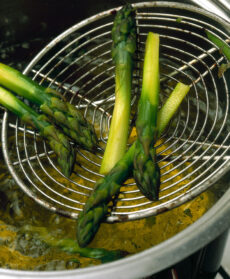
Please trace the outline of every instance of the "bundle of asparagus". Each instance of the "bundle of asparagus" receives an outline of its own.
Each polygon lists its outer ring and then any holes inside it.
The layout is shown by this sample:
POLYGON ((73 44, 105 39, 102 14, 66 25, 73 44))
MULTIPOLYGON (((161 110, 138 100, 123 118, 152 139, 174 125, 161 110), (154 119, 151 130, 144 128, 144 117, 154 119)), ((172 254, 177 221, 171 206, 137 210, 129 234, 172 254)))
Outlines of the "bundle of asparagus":
POLYGON ((1 87, 0 88, 0 104, 1 104, 22 119, 23 122, 28 124, 39 131, 40 135, 47 140, 52 149, 55 153, 57 155, 57 159, 63 173, 65 175, 68 177, 71 175, 75 161, 75 152, 68 139, 60 130, 51 123, 50 123, 48 119, 45 115, 36 113, 32 108, 28 106, 17 98, 7 90, 1 87))
POLYGON ((0 84, 6 88, 23 97, 39 106, 42 112, 50 117, 55 121, 57 125, 61 127, 64 133, 75 141, 79 145, 83 148, 91 151, 94 150, 97 142, 97 138, 93 126, 89 123, 88 123, 79 110, 73 105, 65 101, 62 95, 58 92, 51 88, 45 88, 34 81, 20 72, 4 64, 0 63, 0 84))
MULTIPOLYGON (((147 38, 144 62, 142 92, 138 105, 138 115, 136 123, 138 138, 126 152, 130 115, 130 101, 133 60, 136 44, 136 31, 134 11, 131 5, 127 5, 117 13, 112 31, 113 46, 112 55, 115 65, 116 99, 109 136, 100 171, 105 175, 96 184, 94 190, 88 199, 83 210, 79 215, 77 227, 77 238, 79 246, 84 247, 91 241, 108 212, 108 204, 119 192, 121 186, 129 176, 133 175, 139 188, 144 195, 151 200, 157 200, 160 182, 160 171, 156 161, 156 153, 154 145, 157 139, 163 131, 178 108, 182 100, 188 92, 190 87, 182 83, 178 83, 168 100, 158 113, 159 77, 159 35, 150 32, 147 38)), ((93 128, 74 106, 64 101, 61 95, 56 91, 50 88, 44 88, 14 69, 0 63, 0 84, 38 105, 43 113, 52 117, 68 136, 75 140, 79 145, 89 150, 93 150, 97 141, 93 128)), ((38 129, 41 135, 46 138, 56 154, 60 165, 64 174, 69 176, 72 170, 74 162, 74 151, 65 135, 57 129, 50 123, 45 115, 40 115, 27 106, 4 88, 0 88, 0 103, 16 114, 25 122, 38 129)), ((82 249, 73 247, 73 252, 82 249)), ((68 240, 64 246, 69 244, 68 240)))
MULTIPOLYGON (((112 30, 112 39, 113 43, 112 50, 112 56, 115 63, 115 76, 116 94, 115 105, 108 139, 100 170, 100 173, 107 174, 117 162, 125 153, 127 142, 130 117, 130 102, 133 59, 136 47, 136 30, 134 12, 131 5, 127 5, 117 12, 112 30)), ((146 55, 144 64, 143 83, 141 97, 139 103, 137 123, 136 123, 139 140, 136 145, 134 160, 134 169, 133 174, 139 188, 144 195, 152 200, 157 199, 158 195, 158 190, 160 183, 160 171, 156 162, 154 145, 156 130, 157 109, 158 103, 159 79, 159 35, 150 33, 147 40, 146 47, 146 55)))
MULTIPOLYGON (((87 201, 82 212, 79 214, 77 228, 77 239, 80 246, 83 247, 90 243, 99 228, 100 224, 104 219, 108 212, 108 203, 112 200, 115 195, 119 194, 120 188, 123 183, 127 180, 132 173, 135 151, 137 147, 137 141, 135 141, 125 154, 117 163, 107 175, 106 175, 97 182, 93 191, 87 201)), ((178 83, 166 102, 158 113, 157 119, 157 136, 159 137, 162 133, 168 124, 180 105, 182 101, 188 92, 190 88, 189 86, 182 83, 178 83)), ((150 177, 152 176, 152 173, 149 173, 150 177)))
MULTIPOLYGON (((183 99, 188 92, 190 87, 179 82, 171 96, 158 114, 159 76, 159 35, 150 32, 147 38, 144 62, 142 91, 138 106, 138 115, 136 123, 138 138, 122 157, 125 147, 122 143, 127 142, 126 137, 116 137, 116 129, 121 131, 124 123, 127 124, 127 119, 117 121, 117 116, 113 114, 111 129, 104 157, 102 162, 101 173, 107 174, 96 183, 94 190, 86 202, 83 211, 79 214, 77 228, 77 237, 79 245, 82 247, 86 246, 93 238, 99 228, 100 224, 108 213, 108 204, 119 192, 121 185, 132 173, 141 192, 151 200, 157 200, 160 183, 160 170, 156 161, 156 152, 154 146, 157 136, 159 136, 167 125, 183 99), (112 143, 119 140, 122 141, 120 149, 118 142, 111 150, 112 143), (116 127, 112 124, 116 122, 116 127), (107 169, 104 164, 108 164, 107 169), (114 155, 115 151, 119 153, 114 155), (116 157, 116 161, 112 159, 116 157)), ((120 97, 116 98, 123 110, 130 111, 130 84, 130 69, 126 77, 122 71, 116 73, 116 78, 120 72, 128 79, 116 79, 116 88, 123 88, 120 97)), ((127 33, 127 28, 131 28, 126 21, 132 22, 132 15, 130 5, 128 5, 128 9, 126 6, 118 12, 114 21, 113 32, 118 29, 117 26, 121 19, 127 33)), ((130 55, 128 60, 122 59, 120 63, 125 62, 122 68, 123 71, 129 69, 132 62, 130 55)), ((111 50, 118 55, 126 57, 126 53, 123 48, 119 47, 111 50)), ((119 33, 113 33, 113 40, 114 40, 119 33)), ((124 46, 125 42, 119 41, 124 46)), ((129 118, 129 113, 124 115, 129 118)), ((119 35, 121 39, 125 38, 121 35, 119 35)), ((122 112, 118 110, 118 115, 122 112)), ((127 131, 127 125, 124 130, 127 131)))

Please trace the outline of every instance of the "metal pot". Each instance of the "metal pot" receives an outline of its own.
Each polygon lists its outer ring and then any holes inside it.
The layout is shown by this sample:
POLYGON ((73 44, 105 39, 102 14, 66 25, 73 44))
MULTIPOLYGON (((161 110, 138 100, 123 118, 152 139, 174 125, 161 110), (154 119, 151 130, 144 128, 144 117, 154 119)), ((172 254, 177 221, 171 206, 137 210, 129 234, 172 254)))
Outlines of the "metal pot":
MULTIPOLYGON (((84 268, 77 270, 66 271, 40 272, 23 271, 0 269, 0 275, 2 279, 19 278, 64 278, 68 279, 75 278, 133 278, 141 278, 155 274, 170 267, 193 254, 223 234, 230 227, 230 188, 219 199, 216 203, 204 216, 184 230, 173 237, 156 246, 137 254, 118 261, 93 267, 84 268)), ((228 187, 228 174, 230 166, 230 162, 228 162, 223 169, 218 172, 218 184, 224 183, 226 189, 228 187)), ((112 6, 117 6, 112 3, 107 2, 105 3, 100 2, 97 8, 102 7, 108 8, 108 4, 112 6)), ((83 18, 93 13, 90 9, 83 15, 80 13, 83 18)), ((42 31, 49 35, 50 29, 45 27, 46 23, 42 31)), ((224 21, 218 18, 215 18, 219 23, 225 25, 224 21)), ((58 32, 65 28, 67 26, 61 26, 58 32)), ((13 41, 17 41, 19 39, 15 35, 13 41)), ((29 38, 32 35, 27 28, 29 38)), ((51 0, 48 5, 53 5, 51 0)), ((75 6, 74 0, 71 5, 75 6)), ((43 4, 41 8, 45 8, 43 4)), ((29 17, 27 22, 31 20, 29 17)), ((78 21, 81 17, 79 15, 78 21)), ((67 23, 69 24, 71 20, 67 23)))

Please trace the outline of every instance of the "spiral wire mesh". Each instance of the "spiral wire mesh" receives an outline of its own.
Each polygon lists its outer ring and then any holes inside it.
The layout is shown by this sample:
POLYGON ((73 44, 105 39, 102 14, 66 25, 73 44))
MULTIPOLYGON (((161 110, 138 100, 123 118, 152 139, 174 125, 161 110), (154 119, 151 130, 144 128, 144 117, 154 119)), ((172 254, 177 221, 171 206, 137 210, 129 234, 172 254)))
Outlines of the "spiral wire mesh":
MULTIPOLYGON (((137 101, 140 93, 144 48, 147 32, 152 31, 160 34, 160 56, 161 82, 160 105, 164 103, 179 80, 191 86, 189 93, 182 103, 179 110, 162 136, 156 143, 157 157, 161 171, 161 185, 159 201, 151 202, 142 195, 131 178, 122 186, 119 194, 111 205, 111 214, 106 218, 108 222, 132 220, 164 212, 190 200, 206 190, 219 179, 228 166, 230 155, 229 103, 228 84, 226 80, 227 73, 218 78, 218 69, 221 63, 227 63, 226 58, 205 35, 204 29, 208 29, 228 43, 228 35, 224 30, 221 20, 205 11, 187 5, 164 2, 148 2, 135 4, 138 36, 138 49, 134 73, 132 93, 132 114, 131 126, 134 127, 137 101)), ((100 178, 99 169, 108 134, 114 103, 114 66, 110 55, 111 43, 111 32, 114 16, 113 9, 96 15, 81 22, 67 30, 56 38, 36 56, 26 69, 25 73, 41 84, 55 88, 82 111, 84 115, 94 126, 99 138, 99 144, 94 154, 80 149, 77 150, 74 172, 71 178, 66 178, 57 167, 56 158, 53 153, 37 133, 31 130, 5 111, 2 124, 2 145, 6 163, 14 178, 24 191, 42 205, 60 214, 73 218, 77 217, 93 188, 96 181, 100 178)), ((130 143, 135 139, 135 129, 130 129, 130 143)))

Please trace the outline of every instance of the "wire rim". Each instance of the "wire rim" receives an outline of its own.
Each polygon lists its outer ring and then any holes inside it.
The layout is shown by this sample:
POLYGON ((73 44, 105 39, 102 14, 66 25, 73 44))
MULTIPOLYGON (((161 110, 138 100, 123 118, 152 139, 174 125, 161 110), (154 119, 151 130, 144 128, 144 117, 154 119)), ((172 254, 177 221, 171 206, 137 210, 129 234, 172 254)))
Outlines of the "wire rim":
MULTIPOLYGON (((192 92, 185 98, 180 109, 165 133, 157 144, 158 161, 161 168, 161 186, 159 202, 150 202, 140 193, 133 181, 122 187, 121 192, 114 202, 111 213, 107 218, 107 222, 133 220, 153 215, 169 210, 190 200, 209 188, 215 182, 219 179, 223 169, 228 166, 229 154, 228 109, 229 105, 228 86, 225 75, 218 79, 217 74, 217 68, 222 62, 226 62, 226 58, 214 47, 202 33, 204 28, 209 29, 224 40, 228 38, 227 34, 216 25, 216 19, 208 13, 188 5, 179 6, 172 3, 162 2, 153 2, 134 4, 137 10, 136 16, 139 40, 137 68, 134 73, 133 100, 134 108, 141 85, 141 64, 143 60, 144 42, 149 29, 160 34, 161 46, 161 66, 164 70, 161 74, 161 81, 163 96, 162 103, 172 89, 174 85, 180 80, 190 84, 192 92), (189 14, 194 12, 198 13, 192 19, 189 14)), ((114 100, 114 68, 110 56, 110 33, 113 17, 110 10, 87 19, 64 32, 53 41, 36 56, 24 72, 40 83, 55 87, 65 95, 68 99, 82 110, 85 117, 97 127, 100 143, 97 154, 91 154, 86 151, 78 150, 76 167, 74 179, 68 179, 62 175, 57 167, 52 152, 35 132, 31 131, 25 126, 21 126, 16 118, 14 123, 8 121, 8 112, 4 113, 2 128, 2 140, 3 152, 6 163, 12 175, 21 188, 30 196, 45 207, 60 214, 76 219, 92 189, 95 183, 101 176, 98 172, 109 128, 114 100), (14 131, 15 141, 13 147, 17 155, 16 159, 8 149, 9 134, 14 131)))

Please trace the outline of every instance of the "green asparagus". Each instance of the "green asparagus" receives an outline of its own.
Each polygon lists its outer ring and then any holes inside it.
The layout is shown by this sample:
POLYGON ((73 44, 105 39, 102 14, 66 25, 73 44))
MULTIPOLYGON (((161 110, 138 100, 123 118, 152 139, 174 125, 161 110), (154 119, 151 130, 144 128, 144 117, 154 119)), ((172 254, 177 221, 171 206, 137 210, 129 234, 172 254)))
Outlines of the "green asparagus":
POLYGON ((159 88, 160 81, 159 72, 159 35, 149 31, 146 42, 143 72, 142 90, 138 105, 138 113, 136 122, 136 126, 138 138, 134 156, 134 164, 133 175, 137 185, 141 192, 150 200, 157 200, 160 186, 160 170, 156 160, 156 153, 154 147, 156 141, 157 131, 157 116, 158 110, 159 88))
POLYGON ((38 237, 48 245, 51 247, 55 247, 69 254, 77 254, 83 257, 100 260, 103 263, 110 262, 124 257, 128 255, 128 251, 118 250, 109 250, 101 248, 81 248, 75 240, 67 238, 65 239, 60 239, 60 237, 55 235, 55 236, 49 233, 45 227, 42 227, 27 225, 23 227, 22 226, 21 231, 25 233, 26 232, 32 233, 38 235, 38 237))
POLYGON ((205 32, 209 40, 213 42, 227 58, 230 62, 230 46, 224 41, 222 39, 211 32, 209 30, 205 29, 205 32))
POLYGON ((149 200, 153 201, 157 200, 159 195, 160 181, 160 169, 157 162, 156 161, 156 151, 154 147, 150 150, 148 155, 146 155, 142 145, 138 139, 137 142, 133 162, 133 176, 135 180, 137 186, 143 195, 149 199, 149 200))
POLYGON ((112 57, 115 64, 115 104, 107 143, 101 166, 100 171, 101 174, 105 174, 109 172, 116 163, 125 153, 127 146, 128 132, 129 128, 130 114, 131 85, 134 55, 136 48, 136 32, 135 13, 131 5, 127 4, 122 9, 117 12, 112 30, 112 39, 113 43, 112 50, 112 57))
POLYGON ((83 248, 79 247, 78 243, 75 241, 71 239, 62 239, 57 242, 55 246, 68 253, 73 254, 79 254, 80 256, 99 260, 103 263, 105 263, 120 259, 128 255, 128 252, 121 250, 108 250, 101 248, 83 248))
MULTIPOLYGON (((107 204, 112 200, 114 196, 118 194, 120 190, 121 184, 125 182, 132 173, 134 157, 137 141, 135 141, 125 154, 117 163, 112 169, 109 173, 99 180, 96 184, 94 190, 91 195, 86 202, 83 211, 79 214, 77 228, 77 236, 78 244, 82 247, 86 246, 93 238, 97 231, 101 223, 105 218, 108 213, 108 209, 107 204)), ((179 83, 176 87, 171 94, 174 98, 179 100, 176 102, 172 102, 172 106, 170 108, 170 104, 166 102, 167 104, 166 108, 163 106, 159 113, 158 119, 161 119, 157 126, 158 136, 162 134, 164 129, 178 108, 181 102, 185 96, 188 92, 189 86, 179 83), (172 113, 170 113, 170 118, 169 118, 166 111, 168 107, 172 113)))
POLYGON ((219 37, 215 35, 211 32, 209 30, 205 29, 205 32, 209 40, 213 42, 219 49, 221 53, 223 53, 226 57, 228 61, 228 63, 223 63, 219 66, 218 71, 218 77, 222 77, 226 70, 227 71, 230 67, 230 47, 227 42, 224 41, 219 37))
MULTIPOLYGON (((134 168, 133 172, 135 180, 139 189, 147 198, 151 200, 155 200, 158 198, 160 181, 160 170, 158 165, 156 162, 156 153, 154 148, 150 149, 150 154, 148 157, 145 153, 142 146, 138 139, 135 150, 134 161, 134 168)), ((162 108, 157 115, 157 137, 160 137, 161 134, 166 127, 173 115, 176 113, 177 109, 188 92, 191 87, 182 83, 178 83, 168 99, 167 100, 162 108)))
POLYGON ((20 72, 4 64, 0 63, 0 84, 6 88, 25 98, 34 103, 38 105, 43 113, 53 118, 57 125, 62 126, 63 132, 73 139, 77 144, 86 149, 91 151, 94 150, 97 142, 97 138, 93 126, 89 123, 88 123, 79 110, 73 105, 65 101, 63 96, 58 92, 51 88, 46 88, 40 85, 28 77, 24 75, 20 72))
POLYGON ((138 138, 143 146, 144 151, 147 156, 150 150, 154 145, 157 133, 156 131, 158 107, 159 91, 160 78, 159 77, 159 35, 149 32, 147 37, 146 44, 144 62, 143 70, 143 74, 142 89, 140 98, 138 104, 138 113, 136 122, 136 126, 138 138))
POLYGON ((172 92, 158 113, 157 118, 157 128, 158 126, 157 133, 157 137, 160 137, 161 134, 168 124, 170 120, 176 112, 182 101, 189 91, 190 87, 189 85, 186 85, 180 82, 179 81, 172 92))
POLYGON ((68 177, 71 175, 75 161, 75 152, 70 143, 67 137, 61 132, 52 124, 50 123, 45 115, 36 113, 34 110, 21 101, 10 92, 4 88, 0 87, 0 103, 9 110, 15 114, 25 123, 30 125, 38 130, 41 136, 47 140, 50 146, 54 152, 57 156, 57 160, 62 171, 64 175, 68 177))
POLYGON ((84 209, 79 215, 78 219, 77 232, 77 236, 78 244, 82 247, 86 246, 93 238, 99 228, 100 224, 105 217, 108 212, 107 204, 111 201, 114 196, 119 193, 121 185, 124 181, 128 178, 132 171, 132 167, 133 157, 135 149, 135 142, 120 160, 116 164, 109 173, 99 180, 96 184, 92 193, 88 199, 85 205, 84 209))

